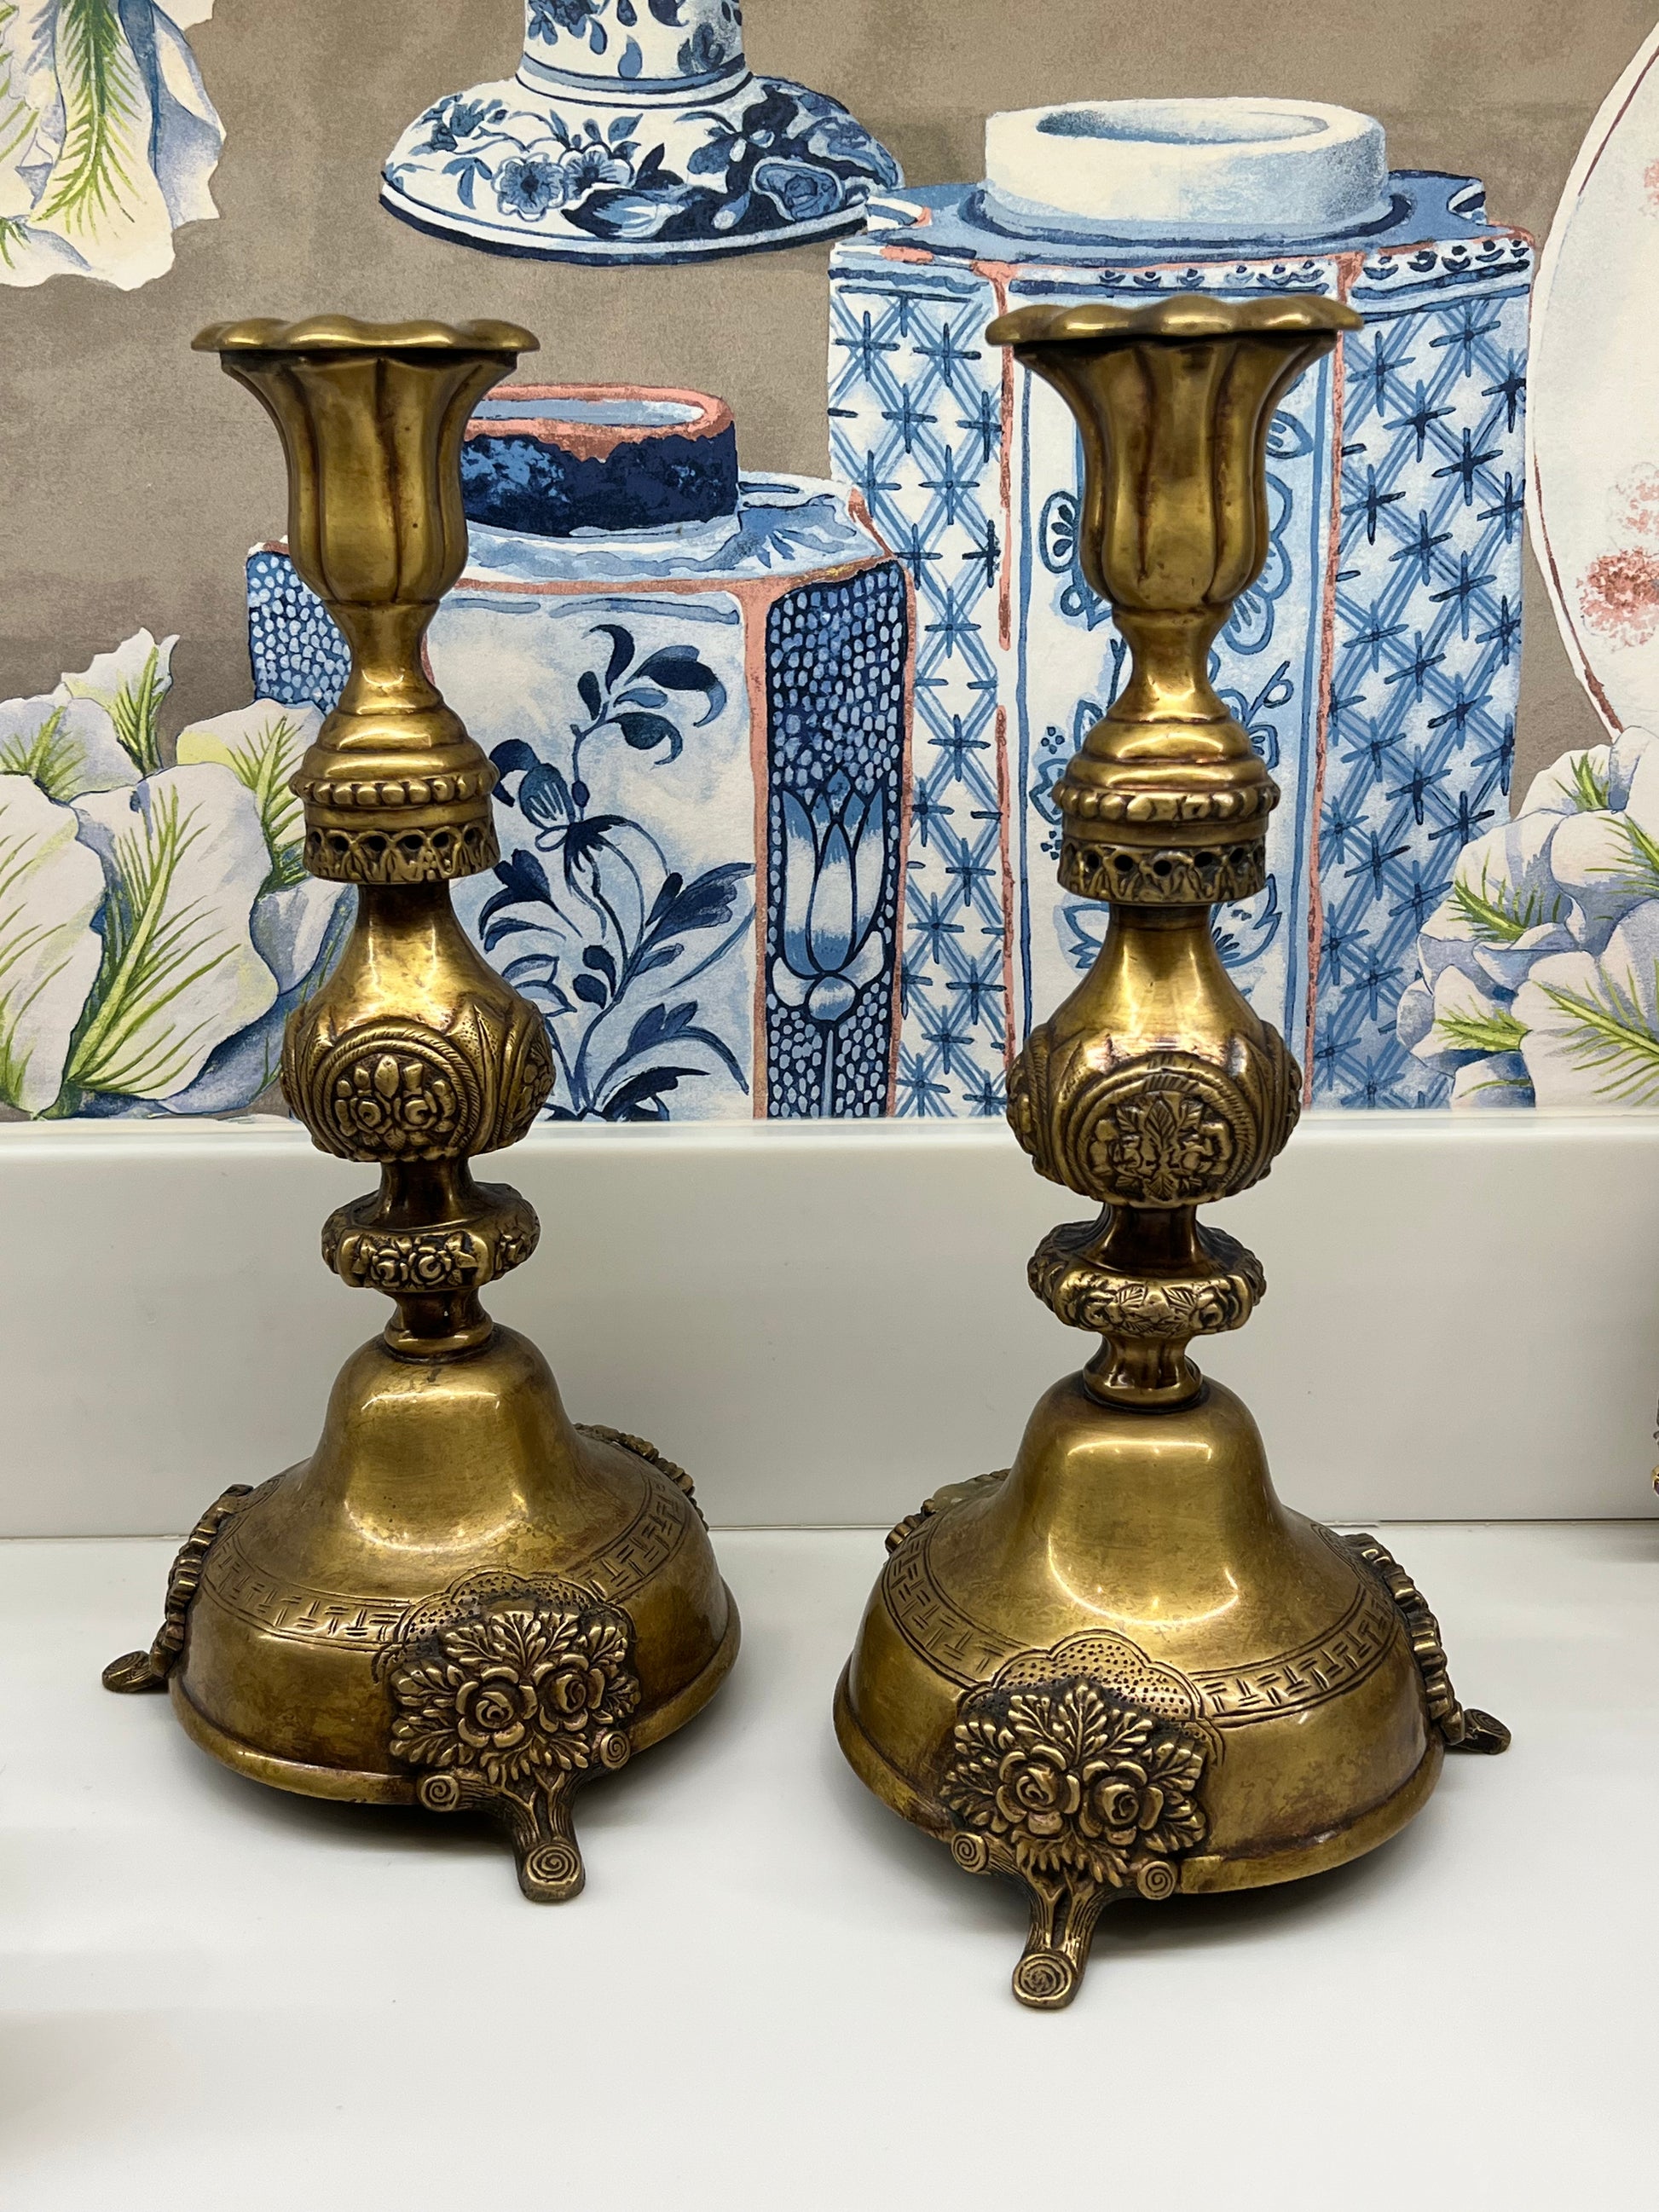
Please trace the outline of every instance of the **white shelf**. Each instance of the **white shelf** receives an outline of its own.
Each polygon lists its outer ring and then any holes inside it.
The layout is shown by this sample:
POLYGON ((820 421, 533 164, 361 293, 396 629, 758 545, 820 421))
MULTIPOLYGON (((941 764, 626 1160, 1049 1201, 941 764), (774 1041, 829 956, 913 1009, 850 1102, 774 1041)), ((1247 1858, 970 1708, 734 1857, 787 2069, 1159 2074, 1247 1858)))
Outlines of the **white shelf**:
MULTIPOLYGON (((940 1484, 1008 1462, 1035 1398, 1088 1355, 1090 1340, 1059 1327, 1025 1288, 1025 1259, 1049 1226, 1088 1213, 1085 1202, 1036 1177, 1004 1125, 901 1123, 545 1129, 483 1168, 519 1183, 542 1215, 543 1249, 487 1301, 549 1353, 574 1416, 643 1434, 692 1470, 711 1518, 732 1526, 890 1524, 940 1484)), ((1656 1510, 1649 1483, 1659 1358, 1659 1115, 1387 1113, 1310 1115, 1266 1182, 1212 1217, 1261 1255, 1269 1296, 1246 1330, 1200 1346, 1200 1362, 1247 1396, 1285 1494, 1327 1519, 1622 1517, 1656 1510)), ((320 1157, 293 1124, 66 1124, 0 1128, 0 1343, 6 1346, 0 1536, 125 1535, 185 1529, 229 1481, 257 1482, 312 1450, 331 1381, 349 1350, 382 1325, 384 1303, 338 1285, 317 1256, 325 1212, 372 1186, 371 1170, 320 1157)))
POLYGON ((1652 2192, 1650 2025, 1659 1959, 1652 1837, 1659 1831, 1659 1534, 1650 1523, 1401 1528, 1388 1537, 1442 1615, 1459 1691, 1514 1727, 1507 1757, 1449 1760, 1436 1797, 1403 1837, 1351 1869, 1281 1891, 1109 1911, 1079 2001, 1062 2015, 1028 2014, 1007 1993, 1024 1920, 1012 1889, 969 1877, 863 1792, 834 1747, 829 1699, 883 1549, 878 1534, 719 1534, 718 1548, 746 1619, 735 1675, 701 1722, 580 1801, 589 1888, 563 1909, 524 1904, 501 1847, 426 1817, 307 1803, 226 1774, 186 1742, 163 1701, 106 1696, 99 1667, 152 1632, 171 1547, 150 1541, 0 1546, 5 1710, 3 2200, 31 2212, 155 2211, 498 2203, 585 2212, 1022 2212, 1052 2203, 1280 2212, 1636 2206, 1652 2192))

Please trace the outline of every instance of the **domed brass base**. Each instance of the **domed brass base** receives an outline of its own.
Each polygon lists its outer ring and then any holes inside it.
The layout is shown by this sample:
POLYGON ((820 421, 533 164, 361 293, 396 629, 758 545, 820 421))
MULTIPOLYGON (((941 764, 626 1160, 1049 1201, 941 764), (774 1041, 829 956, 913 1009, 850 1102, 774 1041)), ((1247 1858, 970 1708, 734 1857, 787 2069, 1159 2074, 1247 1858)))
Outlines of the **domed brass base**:
POLYGON ((337 1382, 317 1451, 256 1492, 222 1499, 179 1558, 167 1604, 183 1634, 182 1656, 136 1655, 109 1669, 112 1687, 171 1686, 176 1713, 194 1740, 232 1767, 267 1784, 317 1796, 489 1813, 510 1832, 526 1894, 551 1902, 576 1893, 584 1876, 569 1819, 574 1789, 684 1724, 713 1693, 736 1656, 739 1626, 685 1476, 640 1439, 570 1425, 547 1364, 530 1341, 500 1326, 476 1353, 424 1362, 396 1355, 378 1338, 356 1352, 337 1382))
POLYGON ((1015 1994, 1034 2006, 1063 2005, 1076 1990, 1099 1911, 1116 1896, 1160 1898, 1283 1881, 1333 1867, 1387 1840, 1431 1793, 1448 1738, 1498 1749, 1497 1726, 1455 1705, 1431 1614, 1380 1547, 1342 1538, 1282 1506, 1273 1491, 1257 1428, 1242 1401, 1212 1380, 1189 1402, 1162 1411, 1101 1404, 1078 1375, 1054 1386, 1036 1408, 1013 1469, 945 1489, 897 1530, 836 1701, 837 1735, 860 1778, 896 1811, 947 1841, 962 1867, 1017 1878, 1032 1900, 1032 1936, 1015 1976, 1015 1994))

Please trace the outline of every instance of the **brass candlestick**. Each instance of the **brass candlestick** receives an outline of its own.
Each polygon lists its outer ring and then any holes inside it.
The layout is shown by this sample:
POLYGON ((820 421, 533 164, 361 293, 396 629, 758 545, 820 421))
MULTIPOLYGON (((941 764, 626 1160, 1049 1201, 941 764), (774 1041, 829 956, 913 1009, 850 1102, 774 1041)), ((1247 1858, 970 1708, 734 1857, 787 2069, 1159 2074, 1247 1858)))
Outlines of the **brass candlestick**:
POLYGON ((359 886, 356 925, 332 979, 289 1021, 282 1073, 288 1102, 322 1151, 380 1166, 380 1192, 337 1211, 324 1229, 324 1259, 344 1280, 392 1297, 394 1318, 341 1372, 313 1456, 252 1492, 239 1486, 209 1510, 175 1562, 157 1641, 105 1671, 112 1690, 170 1689, 176 1713, 194 1740, 243 1774, 313 1796, 489 1813, 510 1832, 526 1895, 557 1902, 583 1885, 569 1805, 574 1788, 679 1727, 711 1696, 735 1657, 739 1629, 686 1476, 646 1443, 609 1429, 572 1428, 547 1365, 531 1342, 489 1320, 477 1292, 535 1249, 537 1216, 514 1190, 472 1180, 469 1160, 522 1138, 550 1091, 554 1073, 541 1014, 481 960, 454 920, 448 883, 494 865, 493 769, 422 672, 422 638, 466 556, 459 448, 471 409, 537 340, 507 324, 373 325, 331 318, 215 325, 195 341, 258 397, 281 432, 289 469, 291 556, 351 646, 351 678, 294 782, 306 810, 306 865, 313 875, 359 886))
POLYGON ((1013 1986, 1026 2004, 1057 2008, 1073 1996, 1103 1905, 1279 1882, 1337 1865, 1393 1835, 1431 1794, 1446 1747, 1501 1751, 1508 1733, 1455 1700, 1433 1618, 1403 1571, 1372 1539, 1343 1539, 1279 1504, 1249 1411, 1187 1357, 1193 1337, 1242 1326, 1266 1287, 1256 1258, 1196 1212, 1265 1176, 1297 1118, 1303 1078, 1279 1036, 1251 1012, 1220 963, 1208 909, 1262 890, 1266 819, 1279 794, 1207 678, 1208 650, 1267 552, 1265 441, 1279 397, 1359 318, 1328 299, 1172 297, 1152 305, 1032 307, 1001 318, 989 334, 1060 391, 1082 428, 1086 482, 1079 538, 1090 584, 1109 599, 1133 659, 1128 684, 1059 785, 1065 887, 1110 905, 1109 928, 1091 975, 1029 1041, 1010 1078, 1009 1121, 1041 1173, 1103 1206, 1098 1220, 1054 1231, 1030 1261, 1030 1285, 1062 1322, 1101 1335, 1098 1355, 1039 1402, 1012 1470, 945 1487, 896 1529, 836 1701, 841 1745, 864 1782, 897 1811, 944 1838, 964 1869, 1010 1875, 1030 1893, 1032 1932, 1013 1986))

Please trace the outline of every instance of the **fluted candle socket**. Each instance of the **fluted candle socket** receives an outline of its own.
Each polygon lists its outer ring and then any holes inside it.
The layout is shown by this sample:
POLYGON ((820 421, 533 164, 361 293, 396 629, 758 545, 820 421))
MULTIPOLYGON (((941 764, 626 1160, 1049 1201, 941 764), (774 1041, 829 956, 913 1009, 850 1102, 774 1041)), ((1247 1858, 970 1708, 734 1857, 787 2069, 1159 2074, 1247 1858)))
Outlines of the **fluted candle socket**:
POLYGON ((369 325, 348 316, 321 316, 288 325, 265 318, 211 325, 194 340, 196 350, 217 353, 227 373, 252 391, 278 428, 288 467, 290 553, 299 574, 325 605, 351 647, 352 668, 340 700, 302 763, 295 787, 307 808, 307 867, 315 875, 355 882, 409 883, 459 878, 493 865, 498 856, 489 807, 495 772, 422 672, 421 646, 439 602, 462 574, 468 543, 458 465, 463 432, 476 404, 537 342, 532 334, 507 323, 369 325))
POLYGON ((1201 900, 1246 898, 1262 887, 1261 850, 1278 789, 1210 683, 1207 656, 1236 600, 1259 575, 1269 548, 1265 452, 1274 408, 1287 388, 1360 317, 1340 302, 1315 296, 1270 296, 1238 303, 1180 294, 1150 304, 1022 308, 997 320, 988 334, 1059 390, 1079 422, 1085 471, 1078 523, 1079 556, 1090 585, 1109 602, 1133 659, 1127 681, 1107 715, 1090 732, 1054 793, 1063 817, 1061 882, 1085 896, 1132 895, 1147 872, 1146 853, 1178 845, 1189 858, 1176 870, 1180 886, 1201 900))

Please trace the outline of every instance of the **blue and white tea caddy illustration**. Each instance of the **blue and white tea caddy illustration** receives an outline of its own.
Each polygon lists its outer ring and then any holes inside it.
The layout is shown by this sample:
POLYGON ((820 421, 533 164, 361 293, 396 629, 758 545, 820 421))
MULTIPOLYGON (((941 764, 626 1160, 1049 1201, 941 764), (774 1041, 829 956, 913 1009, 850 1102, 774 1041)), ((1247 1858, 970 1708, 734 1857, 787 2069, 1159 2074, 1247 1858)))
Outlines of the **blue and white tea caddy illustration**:
POLYGON ((1272 552, 1218 643, 1217 683, 1285 792, 1268 842, 1269 890, 1219 927, 1237 980, 1303 1060, 1314 1103, 1362 1106, 1440 1103, 1449 1084, 1399 1042, 1395 1009, 1415 973, 1416 931, 1445 894, 1462 846, 1507 814, 1520 659, 1524 386, 1532 241, 1486 216, 1481 186, 1468 178, 1389 170, 1381 125, 1350 111, 1285 100, 1095 101, 993 117, 983 185, 908 189, 873 204, 866 232, 833 253, 830 408, 833 462, 912 573, 919 601, 899 1111, 937 1115, 992 1110, 1009 1054, 1094 957, 1101 912, 1055 890, 1054 781, 1121 679, 1124 656, 1108 612, 1086 590, 1075 558, 1080 453, 1060 400, 984 341, 990 319, 1018 305, 1193 291, 1308 290, 1347 299, 1366 324, 1292 392, 1275 421, 1269 466, 1272 552))
POLYGON ((896 186, 902 173, 890 154, 833 99, 787 81, 755 76, 745 63, 738 0, 527 0, 524 52, 515 76, 441 96, 404 131, 384 167, 381 204, 415 227, 477 247, 511 254, 610 264, 699 259, 840 235, 858 226, 871 192, 896 186))
MULTIPOLYGON (((463 463, 471 559, 428 635, 434 679, 495 764, 500 866, 457 885, 457 910, 494 964, 544 1012, 556 1069, 554 1118, 612 1121, 884 1115, 895 1110, 913 606, 906 569, 873 537, 856 496, 823 480, 739 476, 731 412, 707 394, 626 387, 501 386, 470 423, 463 463)), ((255 549, 247 572, 255 683, 269 699, 331 707, 347 672, 343 641, 279 545, 255 549)))

